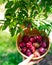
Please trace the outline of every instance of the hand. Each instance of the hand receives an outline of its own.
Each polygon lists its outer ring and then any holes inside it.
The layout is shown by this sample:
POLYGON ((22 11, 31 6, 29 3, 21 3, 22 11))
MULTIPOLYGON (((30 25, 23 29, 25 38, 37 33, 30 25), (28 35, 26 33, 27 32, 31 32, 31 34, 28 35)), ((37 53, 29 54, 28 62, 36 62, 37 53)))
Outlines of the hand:
POLYGON ((31 65, 39 63, 42 59, 41 59, 37 61, 31 61, 34 56, 35 55, 32 55, 26 59, 22 62, 17 65, 31 65))

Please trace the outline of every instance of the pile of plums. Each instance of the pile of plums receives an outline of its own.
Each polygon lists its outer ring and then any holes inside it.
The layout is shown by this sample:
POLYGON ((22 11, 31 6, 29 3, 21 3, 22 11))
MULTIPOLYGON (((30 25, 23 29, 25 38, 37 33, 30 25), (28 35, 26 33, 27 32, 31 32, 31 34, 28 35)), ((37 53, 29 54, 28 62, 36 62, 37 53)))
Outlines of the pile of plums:
POLYGON ((41 35, 37 36, 39 35, 35 36, 29 36, 25 35, 21 38, 23 39, 19 42, 20 51, 27 56, 31 56, 29 55, 34 54, 35 57, 38 57, 42 55, 46 52, 47 48, 47 44, 46 41, 44 41, 42 36, 41 35))

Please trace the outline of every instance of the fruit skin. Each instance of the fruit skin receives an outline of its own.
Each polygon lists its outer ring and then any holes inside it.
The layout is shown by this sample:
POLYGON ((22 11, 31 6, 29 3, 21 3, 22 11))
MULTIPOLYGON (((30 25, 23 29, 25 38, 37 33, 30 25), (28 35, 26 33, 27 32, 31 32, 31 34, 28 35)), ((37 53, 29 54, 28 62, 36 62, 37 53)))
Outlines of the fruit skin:
POLYGON ((37 36, 34 36, 35 42, 37 41, 37 36))
POLYGON ((33 42, 33 46, 36 48, 39 48, 40 47, 40 43, 36 43, 38 42, 34 43, 33 42))
POLYGON ((42 42, 42 47, 46 48, 47 47, 46 42, 42 42))
POLYGON ((30 41, 29 40, 29 37, 26 35, 23 36, 23 41, 26 42, 30 41))
POLYGON ((28 49, 26 52, 26 55, 29 56, 33 53, 28 49))
POLYGON ((47 44, 46 43, 44 40, 43 41, 41 36, 33 36, 29 37, 26 35, 24 35, 21 42, 19 44, 20 48, 22 53, 28 56, 31 56, 29 55, 34 54, 34 57, 38 57, 44 54, 46 51, 47 44))
POLYGON ((20 48, 21 48, 25 47, 25 44, 22 40, 19 44, 20 48))
POLYGON ((45 48, 41 47, 39 49, 40 54, 44 54, 46 52, 45 48))
POLYGON ((33 54, 35 51, 35 47, 33 46, 31 46, 30 49, 33 54))
POLYGON ((28 48, 31 48, 32 44, 31 42, 27 42, 26 45, 28 48))
POLYGON ((37 38, 37 42, 41 42, 42 40, 42 36, 37 36, 36 40, 37 38))
POLYGON ((41 54, 37 51, 34 52, 34 57, 39 57, 40 55, 41 54))
POLYGON ((30 42, 34 43, 35 41, 35 40, 34 36, 31 36, 30 38, 30 42))
POLYGON ((22 53, 26 53, 27 49, 26 47, 22 48, 21 51, 22 53))
POLYGON ((27 43, 26 44, 26 45, 31 51, 33 54, 35 51, 35 47, 31 44, 33 43, 29 42, 27 43))

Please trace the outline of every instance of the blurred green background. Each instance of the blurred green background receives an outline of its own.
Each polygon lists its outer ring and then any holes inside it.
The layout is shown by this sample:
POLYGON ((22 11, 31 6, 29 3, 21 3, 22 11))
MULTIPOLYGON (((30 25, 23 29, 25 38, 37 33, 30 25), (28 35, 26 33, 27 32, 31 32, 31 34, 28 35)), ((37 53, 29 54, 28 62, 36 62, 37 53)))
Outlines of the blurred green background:
POLYGON ((12 37, 9 35, 11 34, 5 31, 1 31, 0 29, 0 65, 18 65, 18 63, 22 61, 22 59, 21 55, 17 52, 16 45, 16 36, 12 37))

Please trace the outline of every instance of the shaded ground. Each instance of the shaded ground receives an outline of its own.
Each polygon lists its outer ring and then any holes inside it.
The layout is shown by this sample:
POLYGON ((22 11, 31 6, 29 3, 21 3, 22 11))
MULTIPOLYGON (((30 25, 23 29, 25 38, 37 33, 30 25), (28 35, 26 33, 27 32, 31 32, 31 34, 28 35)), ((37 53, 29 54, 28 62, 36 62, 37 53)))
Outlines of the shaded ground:
POLYGON ((52 54, 49 54, 45 57, 47 58, 43 58, 45 59, 43 60, 37 65, 52 65, 52 54))

